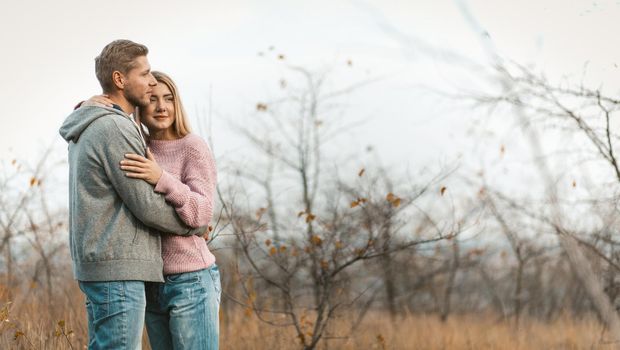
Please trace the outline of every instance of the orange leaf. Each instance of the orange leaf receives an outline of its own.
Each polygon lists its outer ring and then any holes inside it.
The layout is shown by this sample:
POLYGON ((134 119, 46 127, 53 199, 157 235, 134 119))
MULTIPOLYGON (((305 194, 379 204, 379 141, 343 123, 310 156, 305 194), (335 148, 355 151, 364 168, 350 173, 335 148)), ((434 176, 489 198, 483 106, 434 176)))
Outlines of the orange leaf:
POLYGON ((394 207, 398 207, 399 206, 401 202, 401 198, 396 198, 393 202, 392 200, 392 204, 394 207))
POLYGON ((256 215, 257 219, 260 219, 262 215, 266 212, 266 208, 262 207, 260 208, 256 211, 256 215))
POLYGON ((269 254, 270 256, 274 256, 277 252, 277 250, 275 246, 272 246, 270 249, 269 254))
POLYGON ((442 186, 440 190, 440 194, 442 197, 447 189, 447 187, 446 186, 442 186))
POLYGON ((358 177, 361 177, 365 172, 365 168, 362 168, 358 173, 358 177))
POLYGON ((265 241, 265 245, 268 246, 270 246, 272 242, 271 241, 270 239, 266 239, 265 241))
POLYGON ((359 202, 357 201, 352 201, 350 204, 350 208, 353 208, 359 205, 359 202))
POLYGON ((267 109, 267 105, 263 103, 257 103, 256 108, 257 111, 266 111, 267 109))
POLYGON ((30 181, 30 185, 31 187, 37 184, 37 179, 35 177, 31 177, 30 181))
POLYGON ((305 211, 302 211, 298 212, 297 216, 300 217, 305 214, 305 211))
POLYGON ((480 256, 484 254, 485 250, 480 248, 474 248, 470 250, 469 250, 466 255, 469 256, 480 256))
POLYGON ((316 218, 316 216, 312 214, 308 214, 306 217, 306 222, 308 223, 312 221, 316 218))
POLYGON ((319 246, 321 245, 323 240, 317 235, 313 235, 311 238, 311 242, 315 245, 319 246))

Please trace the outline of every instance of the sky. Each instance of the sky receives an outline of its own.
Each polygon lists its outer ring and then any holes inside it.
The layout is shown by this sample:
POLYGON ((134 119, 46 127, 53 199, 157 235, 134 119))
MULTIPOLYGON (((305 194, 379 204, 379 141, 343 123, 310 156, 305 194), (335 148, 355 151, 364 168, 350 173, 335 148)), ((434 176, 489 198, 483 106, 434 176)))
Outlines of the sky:
POLYGON ((285 1, 265 0, 228 1, 186 0, 176 2, 149 0, 95 2, 80 0, 36 1, 4 1, 0 15, 0 40, 2 47, 0 58, 0 95, 3 101, 1 118, 6 127, 0 138, 0 160, 16 159, 34 161, 50 143, 61 158, 67 149, 57 130, 77 102, 101 92, 94 74, 94 58, 106 44, 115 39, 126 38, 149 46, 151 67, 168 73, 176 80, 190 118, 210 117, 210 135, 218 163, 243 157, 248 147, 230 126, 231 122, 241 123, 255 117, 256 102, 272 100, 280 96, 279 80, 295 78, 286 65, 303 66, 312 71, 333 70, 331 85, 335 88, 362 81, 374 81, 342 99, 343 112, 331 117, 349 121, 364 120, 335 144, 354 158, 371 145, 384 164, 413 169, 447 163, 461 162, 465 154, 470 167, 484 166, 497 160, 497 151, 502 144, 509 150, 516 148, 514 121, 497 122, 487 127, 485 141, 469 132, 477 117, 458 103, 435 94, 431 90, 457 90, 469 87, 476 78, 457 64, 446 64, 442 52, 452 52, 487 66, 488 58, 471 23, 459 9, 459 4, 466 4, 477 23, 486 30, 501 55, 517 62, 534 66, 552 79, 580 80, 586 68, 586 83, 615 95, 620 87, 620 46, 615 43, 614 33, 620 33, 620 1, 507 0, 502 2, 478 0, 285 1))

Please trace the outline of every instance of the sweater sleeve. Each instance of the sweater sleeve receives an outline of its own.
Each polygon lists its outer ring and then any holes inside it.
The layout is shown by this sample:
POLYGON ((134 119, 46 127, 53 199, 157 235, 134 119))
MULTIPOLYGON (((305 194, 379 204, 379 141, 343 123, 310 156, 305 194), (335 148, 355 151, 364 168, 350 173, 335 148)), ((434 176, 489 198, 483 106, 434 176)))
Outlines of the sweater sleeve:
POLYGON ((199 229, 185 224, 176 211, 166 201, 161 195, 153 192, 151 185, 143 181, 138 181, 126 177, 119 164, 125 153, 131 153, 144 154, 144 147, 141 143, 137 129, 133 130, 133 126, 126 127, 127 121, 122 125, 113 119, 106 119, 102 122, 115 124, 116 130, 109 128, 104 128, 100 137, 107 141, 98 143, 102 146, 98 155, 102 161, 108 179, 124 203, 129 209, 133 215, 146 225, 162 232, 185 236, 204 233, 205 226, 199 229))
POLYGON ((213 215, 213 208, 216 180, 216 170, 214 161, 211 153, 206 143, 202 143, 191 146, 186 152, 187 160, 183 168, 181 176, 182 182, 169 173, 164 170, 155 188, 155 192, 164 194, 165 198, 175 209, 181 219, 190 227, 196 227, 207 226, 211 220, 213 215))

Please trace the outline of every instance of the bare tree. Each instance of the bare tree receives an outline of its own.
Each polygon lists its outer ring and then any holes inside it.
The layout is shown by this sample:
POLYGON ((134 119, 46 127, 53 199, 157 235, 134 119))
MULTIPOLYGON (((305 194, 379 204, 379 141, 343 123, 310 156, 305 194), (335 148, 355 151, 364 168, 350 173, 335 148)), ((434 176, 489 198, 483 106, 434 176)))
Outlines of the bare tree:
POLYGON ((301 87, 288 83, 287 96, 272 102, 257 104, 257 114, 264 129, 240 127, 240 131, 265 159, 264 165, 251 168, 264 171, 250 171, 248 167, 239 167, 237 174, 263 190, 265 202, 257 208, 223 197, 226 218, 237 238, 246 266, 240 266, 246 299, 237 301, 251 308, 260 319, 273 325, 294 327, 302 349, 314 349, 321 340, 341 336, 330 333, 329 326, 341 310, 350 309, 365 298, 368 306, 376 294, 371 290, 373 277, 361 269, 361 263, 373 260, 379 264, 390 310, 393 315, 397 315, 395 273, 391 257, 399 252, 409 252, 419 245, 436 243, 456 236, 459 232, 445 232, 414 204, 441 176, 408 190, 390 185, 390 178, 373 175, 374 169, 358 169, 355 183, 340 179, 338 165, 333 172, 325 171, 327 142, 352 125, 339 126, 327 119, 340 97, 353 92, 367 82, 357 83, 335 91, 326 91, 327 72, 316 74, 301 67, 291 67, 291 72, 301 76, 301 87), (271 295, 277 295, 278 302, 270 302, 271 295), (385 186, 376 186, 381 180, 385 186))

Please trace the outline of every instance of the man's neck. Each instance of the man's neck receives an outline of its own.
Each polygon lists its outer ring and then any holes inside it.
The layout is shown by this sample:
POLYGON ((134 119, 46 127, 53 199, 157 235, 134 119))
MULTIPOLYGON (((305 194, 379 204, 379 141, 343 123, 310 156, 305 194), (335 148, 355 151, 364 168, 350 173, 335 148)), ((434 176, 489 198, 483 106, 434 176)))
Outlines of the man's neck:
POLYGON ((134 113, 135 107, 135 106, 130 103, 122 94, 118 93, 108 93, 110 100, 115 104, 119 106, 122 110, 124 112, 129 115, 130 114, 134 113))

